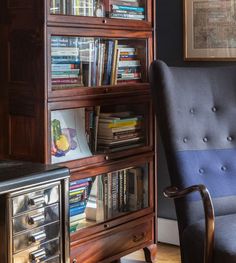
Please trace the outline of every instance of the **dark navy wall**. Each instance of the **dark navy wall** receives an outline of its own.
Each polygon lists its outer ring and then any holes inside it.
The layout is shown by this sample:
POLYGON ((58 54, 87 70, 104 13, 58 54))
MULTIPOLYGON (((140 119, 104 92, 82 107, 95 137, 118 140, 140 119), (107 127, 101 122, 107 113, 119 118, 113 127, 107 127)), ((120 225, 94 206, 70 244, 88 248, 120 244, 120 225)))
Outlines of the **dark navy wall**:
MULTIPOLYGON (((162 60, 166 62, 169 66, 207 66, 227 64, 231 64, 236 62, 187 62, 183 60, 183 0, 156 0, 157 12, 156 16, 157 16, 156 24, 157 32, 157 57, 162 60)), ((158 217, 166 218, 171 219, 176 219, 173 202, 164 198, 162 192, 164 187, 170 185, 163 147, 159 139, 158 148, 158 201, 158 217)))

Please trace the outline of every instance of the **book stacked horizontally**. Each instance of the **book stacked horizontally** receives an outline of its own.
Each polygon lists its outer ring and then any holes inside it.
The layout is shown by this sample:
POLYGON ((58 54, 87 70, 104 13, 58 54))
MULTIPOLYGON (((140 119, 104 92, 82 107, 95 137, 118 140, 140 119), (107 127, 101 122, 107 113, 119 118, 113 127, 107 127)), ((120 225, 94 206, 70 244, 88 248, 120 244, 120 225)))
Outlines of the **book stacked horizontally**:
POLYGON ((100 113, 99 118, 98 125, 97 142, 99 151, 117 151, 127 149, 133 147, 137 147, 143 145, 143 132, 142 128, 143 124, 143 115, 135 115, 130 112, 120 112, 118 113, 100 113))
POLYGON ((128 45, 118 45, 118 62, 117 77, 116 82, 117 84, 122 83, 136 82, 140 82, 141 78, 141 65, 140 61, 137 57, 137 49, 128 45))
POLYGON ((71 85, 79 86, 83 85, 82 80, 80 69, 79 49, 77 45, 78 41, 74 38, 65 37, 61 36, 53 36, 51 40, 51 77, 52 85, 57 86, 63 85, 63 87, 68 86, 73 86, 71 85))
POLYGON ((70 228, 70 232, 75 232, 78 228, 83 227, 85 217, 85 213, 84 212, 86 207, 90 189, 91 187, 92 182, 92 178, 87 178, 79 180, 71 181, 70 184, 69 191, 70 189, 69 196, 69 200, 70 228))
POLYGON ((144 20, 145 18, 145 9, 139 5, 139 1, 137 0, 121 0, 119 1, 115 1, 115 4, 112 4, 111 7, 110 17, 113 18, 125 19, 140 20, 144 20))

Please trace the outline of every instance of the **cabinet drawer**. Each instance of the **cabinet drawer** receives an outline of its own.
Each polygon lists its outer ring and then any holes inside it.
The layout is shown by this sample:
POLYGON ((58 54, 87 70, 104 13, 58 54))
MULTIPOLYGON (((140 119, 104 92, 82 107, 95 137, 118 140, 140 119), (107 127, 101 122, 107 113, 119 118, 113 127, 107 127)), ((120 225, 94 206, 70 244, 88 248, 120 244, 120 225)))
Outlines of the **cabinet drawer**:
POLYGON ((153 221, 152 217, 148 219, 137 220, 116 228, 108 233, 105 232, 104 235, 97 237, 92 238, 88 241, 72 247, 71 252, 71 263, 75 258, 77 261, 77 263, 96 263, 105 260, 105 259, 140 245, 146 243, 151 242, 153 239, 152 233, 153 221))
POLYGON ((14 218, 13 219, 13 234, 15 234, 22 231, 35 228, 49 223, 54 222, 59 220, 59 207, 58 203, 47 207, 34 210, 26 214, 21 215, 14 218))
POLYGON ((39 245, 40 246, 35 246, 29 249, 14 255, 13 258, 13 263, 27 263, 44 262, 48 262, 47 260, 48 258, 49 262, 58 262, 56 258, 55 258, 50 261, 50 258, 55 257, 53 256, 59 255, 59 251, 60 247, 59 245, 59 241, 58 239, 39 245))
POLYGON ((55 223, 51 224, 41 227, 28 231, 18 235, 14 236, 13 241, 13 253, 16 253, 26 249, 30 247, 30 246, 34 246, 39 244, 44 243, 50 240, 57 238, 60 232, 60 226, 59 221, 55 223))
POLYGON ((46 206, 54 203, 59 202, 59 185, 55 185, 45 189, 40 189, 36 191, 23 194, 12 198, 12 215, 14 216, 20 213, 21 213, 34 209, 46 206))

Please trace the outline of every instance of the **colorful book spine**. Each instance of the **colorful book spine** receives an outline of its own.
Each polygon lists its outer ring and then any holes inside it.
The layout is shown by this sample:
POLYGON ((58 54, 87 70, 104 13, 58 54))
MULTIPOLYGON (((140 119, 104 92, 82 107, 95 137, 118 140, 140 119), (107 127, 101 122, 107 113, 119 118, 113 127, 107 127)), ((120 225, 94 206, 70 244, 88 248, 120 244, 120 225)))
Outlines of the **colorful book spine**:
POLYGON ((112 13, 110 17, 113 18, 127 19, 142 20, 146 17, 144 15, 132 14, 120 14, 112 13))
POLYGON ((70 214, 69 212, 70 216, 74 216, 78 214, 80 214, 84 212, 86 206, 82 206, 84 207, 80 207, 70 208, 69 210, 70 214))
POLYGON ((138 60, 134 60, 130 61, 119 61, 119 67, 126 67, 124 66, 128 67, 135 66, 140 66, 140 61, 138 60))
POLYGON ((112 5, 112 9, 117 10, 115 9, 122 10, 127 10, 139 12, 144 12, 144 8, 142 7, 127 6, 123 5, 112 5))
POLYGON ((71 190, 76 189, 80 187, 88 186, 89 184, 89 182, 83 182, 85 183, 74 184, 76 185, 72 185, 68 188, 71 190))
POLYGON ((74 69, 79 70, 80 68, 80 64, 78 63, 74 63, 56 64, 53 63, 51 67, 51 69, 53 72, 58 71, 64 71, 71 70, 69 71, 74 70, 76 70, 74 69))
POLYGON ((90 177, 88 178, 76 180, 70 182, 70 187, 75 185, 79 185, 87 182, 92 182, 92 178, 90 177))

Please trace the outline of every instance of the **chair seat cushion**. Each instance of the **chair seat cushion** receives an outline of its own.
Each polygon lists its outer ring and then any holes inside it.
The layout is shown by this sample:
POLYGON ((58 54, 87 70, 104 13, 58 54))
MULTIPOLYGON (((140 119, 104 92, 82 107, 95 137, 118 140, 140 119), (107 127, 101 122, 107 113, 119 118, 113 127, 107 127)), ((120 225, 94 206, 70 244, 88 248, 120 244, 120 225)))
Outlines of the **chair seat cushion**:
MULTIPOLYGON (((215 218, 215 237, 214 254, 213 259, 214 257, 213 263, 236 263, 236 214, 227 215, 219 216, 215 218)), ((199 263, 203 263, 203 244, 205 229, 205 225, 204 220, 201 220, 196 223, 189 226, 184 230, 182 238, 182 243, 184 262, 199 263)))

